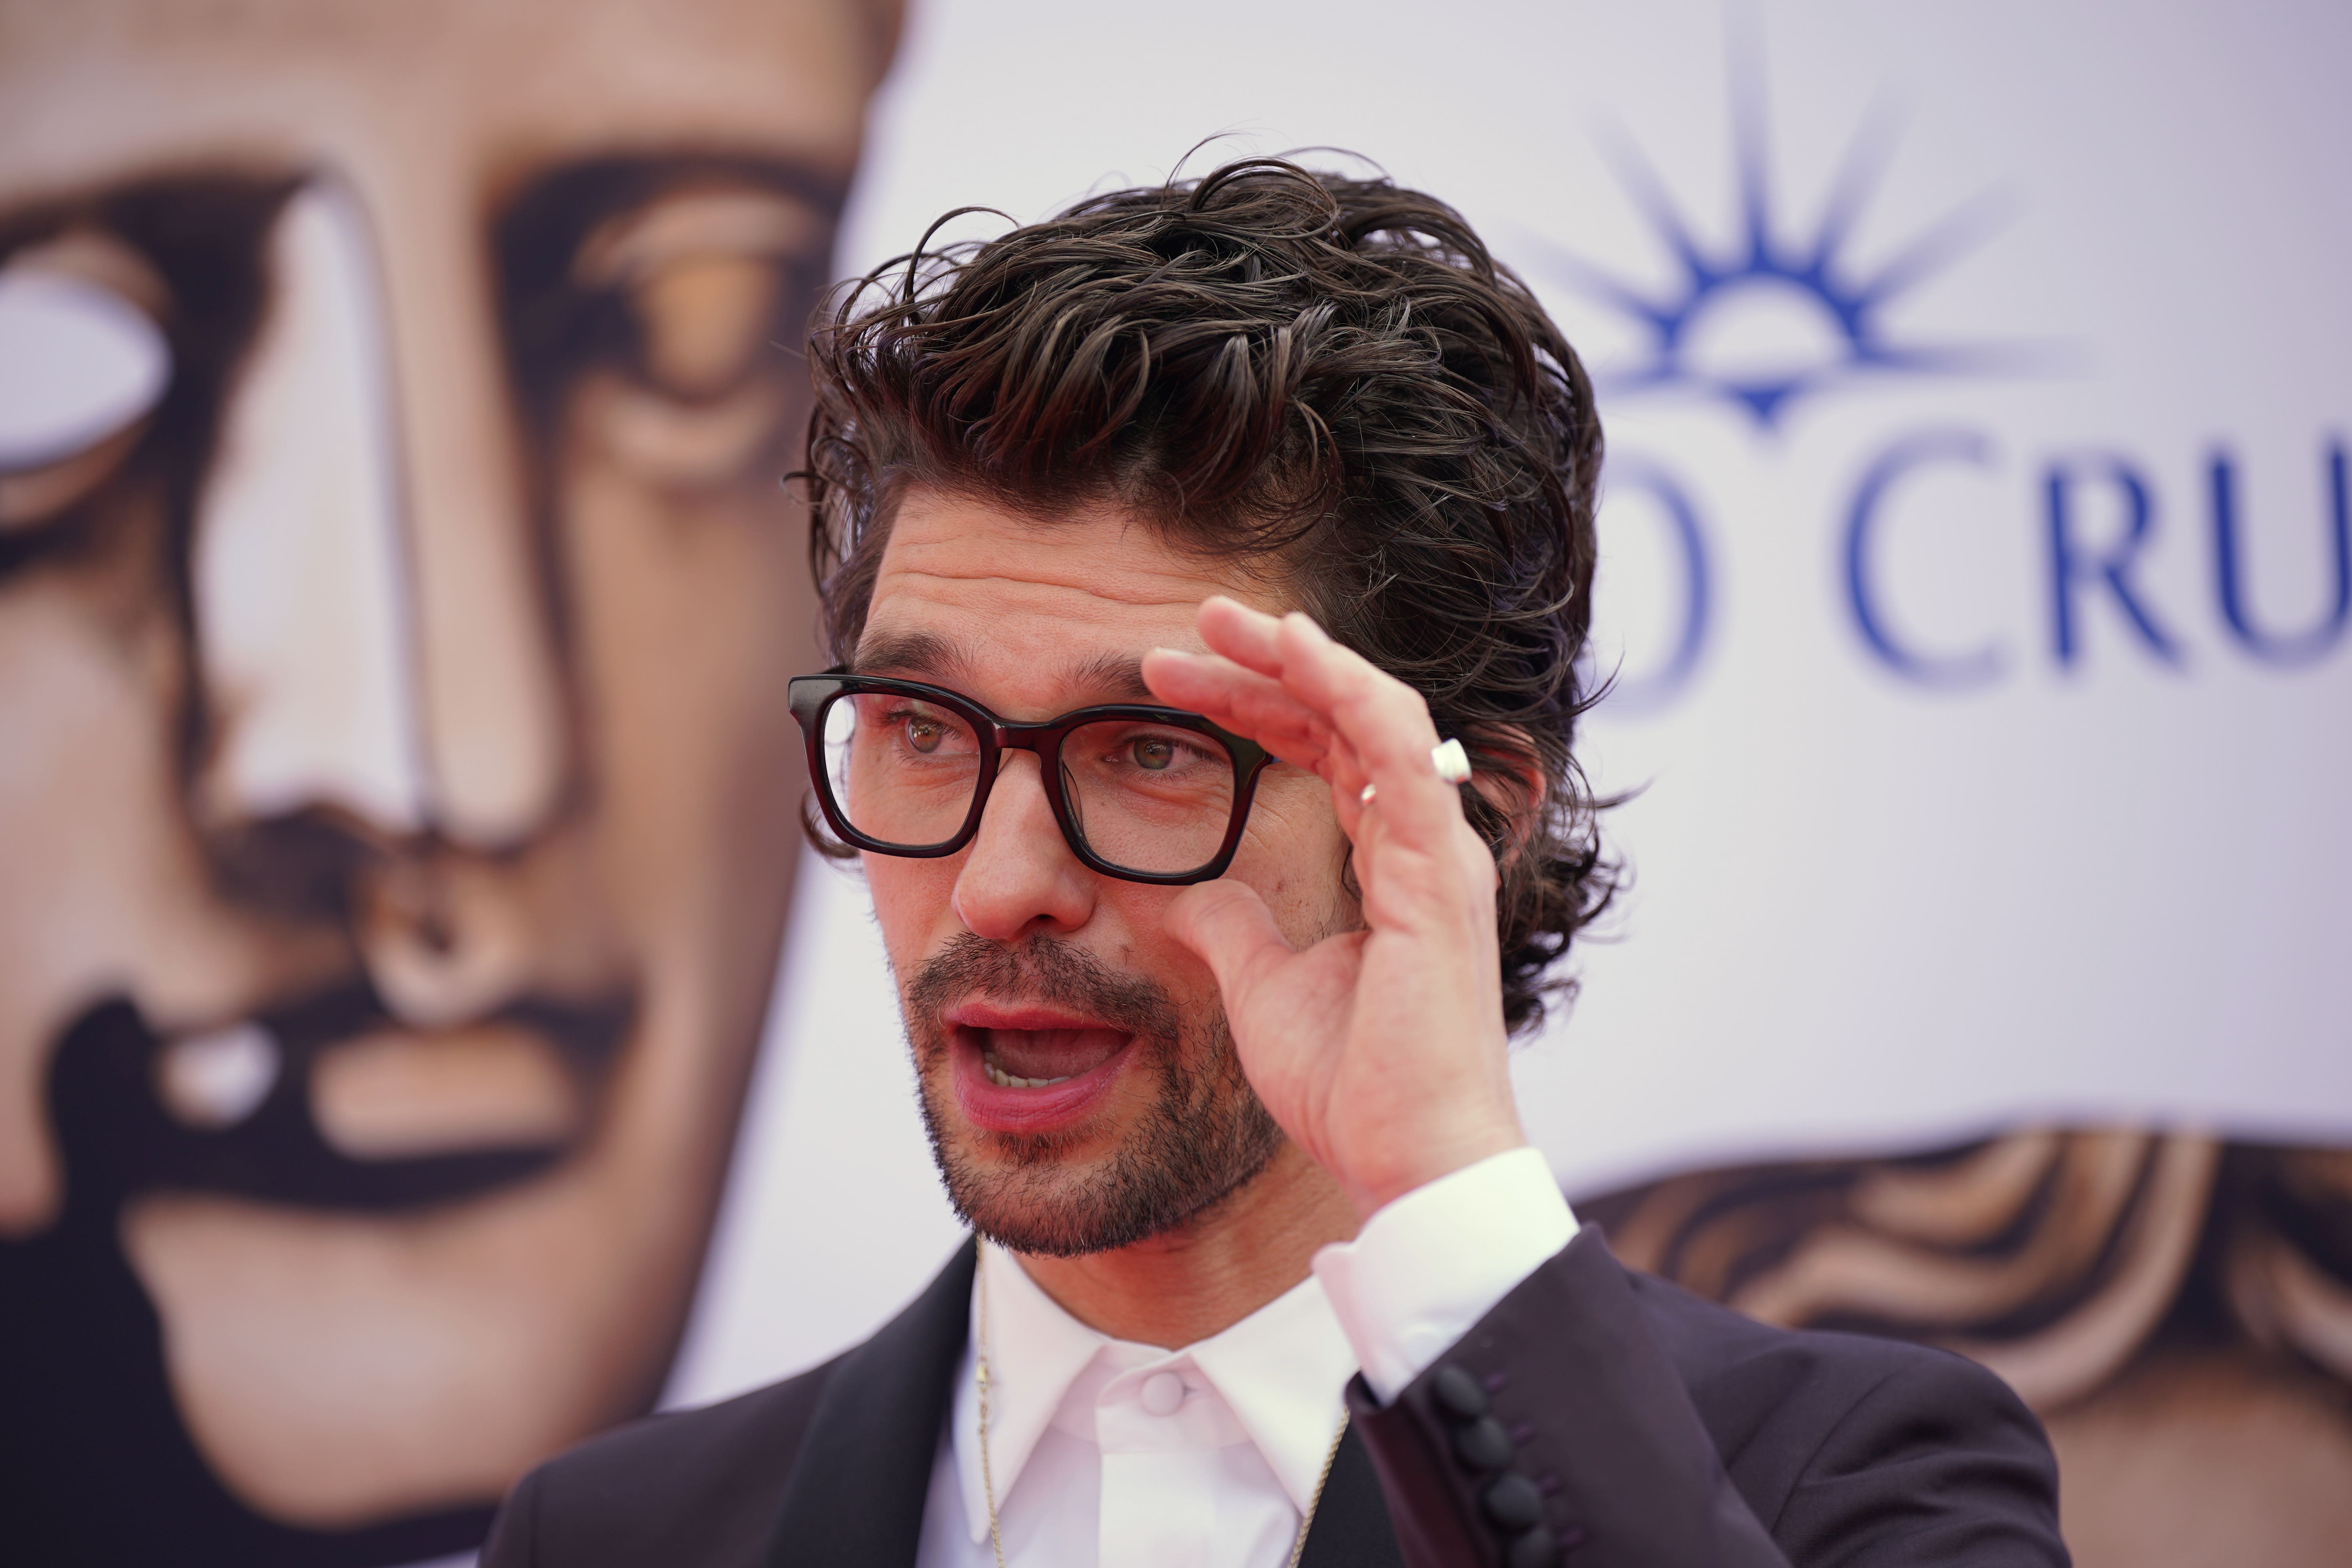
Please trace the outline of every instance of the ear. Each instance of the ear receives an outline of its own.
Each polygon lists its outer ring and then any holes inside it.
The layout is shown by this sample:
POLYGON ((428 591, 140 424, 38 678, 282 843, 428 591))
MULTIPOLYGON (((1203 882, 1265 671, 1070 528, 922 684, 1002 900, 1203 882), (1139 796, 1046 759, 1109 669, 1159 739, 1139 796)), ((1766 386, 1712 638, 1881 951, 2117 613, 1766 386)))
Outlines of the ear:
POLYGON ((1538 753, 1523 730, 1517 726, 1498 726, 1464 740, 1471 752, 1475 770, 1468 785, 1506 825, 1496 852, 1498 864, 1507 864, 1533 837, 1542 819, 1549 795, 1549 780, 1538 753))

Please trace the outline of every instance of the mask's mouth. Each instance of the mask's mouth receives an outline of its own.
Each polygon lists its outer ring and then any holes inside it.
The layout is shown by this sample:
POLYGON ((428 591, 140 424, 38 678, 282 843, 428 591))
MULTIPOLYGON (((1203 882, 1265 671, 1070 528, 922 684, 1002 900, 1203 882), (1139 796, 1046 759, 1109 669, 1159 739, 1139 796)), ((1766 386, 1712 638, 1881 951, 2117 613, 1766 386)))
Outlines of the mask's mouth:
POLYGON ((635 1015, 633 995, 587 1005, 525 998, 471 1023, 423 1032, 395 1023, 369 987, 357 983, 274 1007, 223 1027, 165 1038, 128 998, 111 998, 87 1010, 63 1034, 53 1058, 48 1098, 67 1170, 69 1208, 157 1187, 229 1194, 311 1209, 399 1209, 458 1200, 528 1179, 565 1156, 594 1124, 593 1108, 635 1015))

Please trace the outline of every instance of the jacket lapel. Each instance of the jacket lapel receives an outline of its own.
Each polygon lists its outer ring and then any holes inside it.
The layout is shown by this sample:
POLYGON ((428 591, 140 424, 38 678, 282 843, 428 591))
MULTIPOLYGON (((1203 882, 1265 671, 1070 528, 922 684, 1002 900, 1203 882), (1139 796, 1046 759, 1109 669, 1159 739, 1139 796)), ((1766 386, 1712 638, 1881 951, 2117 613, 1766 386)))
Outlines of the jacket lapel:
POLYGON ((1299 1568, 1403 1568, 1404 1561, 1390 1517, 1385 1498, 1365 1447, 1351 1424, 1340 1443, 1310 1525, 1299 1568))
POLYGON ((912 1305, 840 1362, 824 1387, 798 1450, 766 1557, 768 1568, 913 1568, 930 1478, 967 1335, 975 1252, 969 1243, 961 1247, 912 1305))

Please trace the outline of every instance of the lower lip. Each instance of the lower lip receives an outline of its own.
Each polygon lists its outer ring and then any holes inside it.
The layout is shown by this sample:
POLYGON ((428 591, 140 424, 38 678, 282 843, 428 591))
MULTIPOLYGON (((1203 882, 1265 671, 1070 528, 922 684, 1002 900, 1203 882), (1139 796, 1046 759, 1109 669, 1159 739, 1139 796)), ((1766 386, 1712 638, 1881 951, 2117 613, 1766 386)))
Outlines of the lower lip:
POLYGON ((1085 1118, 1108 1094, 1133 1050, 1131 1040, 1093 1068, 1061 1082, 1040 1088, 1010 1088, 995 1083, 987 1075, 978 1032, 960 1026, 955 1029, 952 1051, 954 1086, 959 1105, 968 1121, 985 1131, 1017 1133, 1039 1133, 1060 1131, 1085 1118))

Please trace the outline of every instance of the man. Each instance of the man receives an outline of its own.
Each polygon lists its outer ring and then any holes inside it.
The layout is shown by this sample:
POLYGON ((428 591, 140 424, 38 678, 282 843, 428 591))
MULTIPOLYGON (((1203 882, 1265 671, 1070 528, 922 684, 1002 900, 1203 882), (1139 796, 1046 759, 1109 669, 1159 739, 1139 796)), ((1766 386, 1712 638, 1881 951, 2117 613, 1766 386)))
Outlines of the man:
POLYGON ((864 858, 947 1188, 980 1237, 907 1312, 848 1355, 775 1388, 612 1435, 529 1476, 502 1510, 488 1563, 1129 1564, 1677 1564, 2061 1563, 2051 1458, 2032 1416, 1989 1373, 1941 1352, 1761 1327, 1621 1268, 1571 1215, 1517 1127, 1506 1039, 1538 1016, 1547 970, 1611 889, 1569 743, 1580 708, 1600 437, 1583 371, 1539 308, 1451 210, 1413 192, 1258 161, 1186 183, 1101 196, 973 250, 898 263, 852 291, 811 346, 820 401, 810 451, 827 615, 843 669, 793 683, 827 826, 864 858))
POLYGON ((375 4, 371 0, 96 0, 0 6, 0 1556, 11 1563, 397 1564, 478 1546, 496 1501, 530 1465, 655 1402, 687 1318, 770 987, 801 843, 774 805, 803 788, 799 746, 775 670, 805 658, 815 612, 774 487, 808 413, 806 379, 771 345, 808 321, 896 16, 862 0, 375 4))

